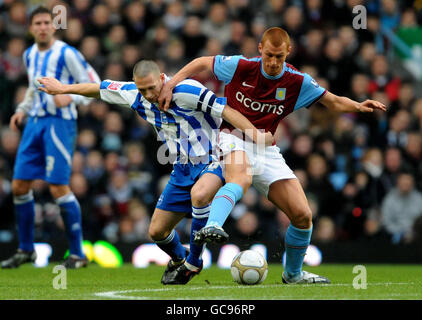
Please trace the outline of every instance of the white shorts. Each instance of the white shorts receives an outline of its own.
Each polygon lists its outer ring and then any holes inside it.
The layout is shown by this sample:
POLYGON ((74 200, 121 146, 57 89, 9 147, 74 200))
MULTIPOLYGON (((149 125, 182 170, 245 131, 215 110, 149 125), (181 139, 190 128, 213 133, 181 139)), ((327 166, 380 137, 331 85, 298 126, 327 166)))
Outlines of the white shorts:
MULTIPOLYGON (((242 151, 246 152, 252 171, 253 179, 252 185, 263 195, 268 196, 269 187, 274 182, 278 180, 297 178, 288 166, 285 161, 277 146, 259 146, 253 143, 244 141, 238 137, 228 133, 220 132, 219 135, 219 145, 221 156, 225 156, 233 151, 242 151)), ((224 159, 222 162, 224 170, 224 159)))

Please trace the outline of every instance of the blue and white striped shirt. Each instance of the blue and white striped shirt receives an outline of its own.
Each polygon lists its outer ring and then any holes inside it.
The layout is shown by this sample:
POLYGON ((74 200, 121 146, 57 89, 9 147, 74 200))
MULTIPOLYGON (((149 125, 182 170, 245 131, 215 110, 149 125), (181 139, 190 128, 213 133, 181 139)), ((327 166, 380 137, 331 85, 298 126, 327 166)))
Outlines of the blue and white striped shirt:
POLYGON ((197 81, 188 79, 181 82, 174 88, 172 100, 170 107, 166 112, 160 111, 157 106, 146 100, 138 90, 134 82, 120 82, 109 80, 101 81, 100 91, 101 99, 109 103, 130 107, 134 110, 144 119, 154 126, 159 136, 166 144, 171 155, 176 156, 173 162, 185 163, 189 161, 195 164, 199 162, 206 163, 216 158, 217 133, 222 121, 222 113, 226 103, 226 98, 222 97, 217 98, 215 94, 197 81))
POLYGON ((81 53, 73 47, 60 40, 55 40, 50 49, 43 51, 39 51, 36 42, 24 52, 23 57, 24 64, 27 70, 29 87, 35 88, 32 105, 29 115, 34 117, 55 116, 69 120, 73 120, 77 119, 77 113, 76 104, 87 104, 91 99, 81 96, 71 95, 74 101, 67 106, 60 108, 56 108, 52 95, 36 90, 37 86, 35 80, 41 77, 53 77, 65 84, 93 82, 100 83, 100 78, 93 68, 87 63, 81 53))

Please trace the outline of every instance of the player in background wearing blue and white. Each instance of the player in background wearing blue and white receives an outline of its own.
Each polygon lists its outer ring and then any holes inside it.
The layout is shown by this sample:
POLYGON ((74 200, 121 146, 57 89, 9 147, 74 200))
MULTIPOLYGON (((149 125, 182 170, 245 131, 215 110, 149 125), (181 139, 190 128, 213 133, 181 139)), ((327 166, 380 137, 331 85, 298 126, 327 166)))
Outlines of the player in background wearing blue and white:
POLYGON ((49 189, 62 214, 70 247, 70 254, 63 265, 68 268, 78 268, 87 266, 87 260, 82 250, 82 237, 81 214, 79 203, 69 187, 69 181, 71 173, 72 158, 77 134, 77 113, 76 104, 87 104, 89 99, 76 95, 64 95, 52 97, 40 91, 35 91, 37 84, 36 78, 43 76, 49 76, 57 78, 65 83, 84 82, 100 82, 98 75, 76 49, 59 40, 54 38, 55 29, 52 14, 47 8, 38 7, 31 13, 29 29, 36 42, 24 52, 23 57, 24 63, 27 70, 29 86, 23 102, 19 104, 15 113, 10 119, 10 127, 14 130, 18 130, 18 126, 28 117, 22 136, 15 162, 12 188, 19 238, 19 247, 16 253, 10 258, 1 262, 1 268, 16 268, 24 263, 36 261, 36 253, 34 249, 34 225, 35 213, 33 193, 31 189, 33 180, 40 179, 49 182, 49 189))
MULTIPOLYGON (((243 113, 257 128, 274 134, 280 121, 290 113, 304 107, 309 107, 318 101, 329 109, 340 112, 372 112, 377 109, 385 112, 386 106, 379 102, 370 99, 359 103, 348 98, 335 95, 321 87, 309 75, 299 71, 285 61, 291 49, 289 36, 285 30, 274 27, 265 31, 258 47, 261 56, 250 59, 240 56, 215 56, 197 58, 183 68, 165 85, 158 100, 165 111, 171 98, 172 89, 178 82, 203 70, 213 71, 218 80, 225 81, 225 94, 229 105, 243 113)), ((235 131, 221 130, 219 137, 219 146, 224 156, 225 177, 227 183, 218 192, 212 203, 207 225, 197 233, 195 239, 198 243, 209 242, 221 243, 228 240, 229 235, 221 228, 235 205, 252 184, 261 193, 288 216, 291 222, 285 235, 286 266, 281 278, 284 283, 330 283, 327 278, 302 270, 303 261, 312 235, 312 213, 301 185, 291 169, 287 166, 277 146, 266 147, 264 152, 256 154, 250 144, 238 138, 235 131), (240 158, 244 161, 232 161, 240 158)), ((228 123, 222 123, 222 129, 233 129, 228 123)))
POLYGON ((205 226, 209 213, 211 201, 217 191, 224 183, 221 167, 214 154, 216 150, 218 130, 222 119, 246 133, 253 141, 268 144, 274 143, 272 133, 261 133, 239 112, 227 106, 225 98, 217 98, 214 93, 195 80, 186 80, 181 82, 174 88, 171 106, 165 113, 157 109, 157 99, 165 82, 170 79, 162 73, 154 61, 144 60, 137 63, 133 70, 133 82, 121 82, 105 80, 98 84, 82 84, 64 85, 52 78, 42 78, 38 80, 45 86, 38 89, 51 94, 79 94, 90 97, 100 98, 106 102, 132 108, 144 119, 154 126, 158 135, 167 145, 170 155, 174 157, 173 170, 168 184, 158 200, 149 229, 149 234, 156 244, 172 258, 160 281, 164 284, 185 284, 201 271, 203 263, 201 257, 204 246, 193 242, 196 232, 205 226), (185 217, 192 215, 192 223, 190 241, 190 252, 184 248, 174 227, 185 217))

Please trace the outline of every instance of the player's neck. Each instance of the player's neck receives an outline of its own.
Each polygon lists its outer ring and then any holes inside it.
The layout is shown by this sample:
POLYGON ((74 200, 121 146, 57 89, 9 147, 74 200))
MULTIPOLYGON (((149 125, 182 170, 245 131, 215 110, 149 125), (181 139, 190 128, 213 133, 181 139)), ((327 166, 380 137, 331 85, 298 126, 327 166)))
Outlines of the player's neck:
POLYGON ((53 36, 52 38, 49 42, 49 43, 46 44, 42 43, 37 43, 38 51, 45 51, 50 49, 53 45, 55 41, 55 39, 53 36))

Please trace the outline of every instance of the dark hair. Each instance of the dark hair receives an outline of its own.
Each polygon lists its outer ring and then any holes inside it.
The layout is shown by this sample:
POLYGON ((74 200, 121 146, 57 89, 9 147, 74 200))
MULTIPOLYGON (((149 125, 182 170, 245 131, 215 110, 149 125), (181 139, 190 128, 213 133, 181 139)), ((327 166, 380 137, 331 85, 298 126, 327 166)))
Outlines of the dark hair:
POLYGON ((33 10, 30 15, 29 20, 30 24, 32 24, 33 19, 36 15, 41 14, 49 14, 52 19, 53 17, 52 12, 47 8, 43 6, 39 6, 33 10))

